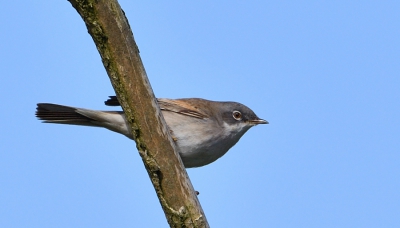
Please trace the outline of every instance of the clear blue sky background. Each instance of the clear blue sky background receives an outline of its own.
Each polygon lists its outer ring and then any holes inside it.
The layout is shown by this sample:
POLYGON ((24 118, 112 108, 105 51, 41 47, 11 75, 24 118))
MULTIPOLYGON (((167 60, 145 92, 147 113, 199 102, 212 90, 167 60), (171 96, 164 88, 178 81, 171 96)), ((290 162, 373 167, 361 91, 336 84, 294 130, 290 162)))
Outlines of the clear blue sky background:
MULTIPOLYGON (((198 97, 222 101, 238 101, 250 107, 270 124, 253 128, 221 159, 210 165, 188 171, 211 227, 400 227, 400 1, 241 1, 202 1, 186 3, 151 1, 125 1, 120 2, 129 20, 151 83, 156 96, 169 98, 198 97)), ((0 178, 0 227, 168 227, 165 218, 133 142, 123 136, 101 129, 43 124, 34 117, 36 102, 48 102, 104 110, 103 100, 114 93, 97 51, 80 17, 67 1, 40 1, 6 1, 2 3, 0 47, 2 81, 0 85, 1 109, 0 178)))

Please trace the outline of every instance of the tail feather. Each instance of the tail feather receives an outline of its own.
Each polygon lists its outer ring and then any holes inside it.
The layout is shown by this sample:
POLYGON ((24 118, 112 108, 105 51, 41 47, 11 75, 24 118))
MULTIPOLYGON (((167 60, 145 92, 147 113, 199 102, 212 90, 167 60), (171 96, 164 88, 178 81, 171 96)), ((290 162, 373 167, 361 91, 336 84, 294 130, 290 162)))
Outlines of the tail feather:
POLYGON ((37 103, 36 117, 46 123, 70 124, 77 125, 94 126, 98 126, 98 124, 95 124, 93 119, 78 113, 76 108, 72 107, 54 104, 46 103, 37 103))
POLYGON ((43 121, 45 123, 68 124, 69 125, 79 125, 97 127, 103 127, 116 132, 124 135, 130 138, 133 137, 127 123, 126 122, 125 117, 122 111, 98 111, 86 109, 72 107, 54 104, 46 103, 37 103, 36 117, 43 121))

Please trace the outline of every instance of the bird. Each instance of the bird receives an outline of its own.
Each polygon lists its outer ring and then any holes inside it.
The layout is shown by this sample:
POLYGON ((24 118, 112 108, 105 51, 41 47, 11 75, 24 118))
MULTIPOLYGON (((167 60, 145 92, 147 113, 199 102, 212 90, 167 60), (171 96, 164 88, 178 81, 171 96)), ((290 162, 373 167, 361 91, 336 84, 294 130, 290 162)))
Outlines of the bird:
MULTIPOLYGON (((167 125, 177 146, 178 151, 185 168, 193 168, 207 165, 215 161, 228 152, 251 127, 261 124, 267 124, 270 122, 259 118, 249 107, 237 102, 226 102, 214 101, 198 98, 190 98, 174 99, 158 98, 157 101, 167 125)), ((36 117, 46 123, 77 125, 97 127, 102 127, 121 134, 131 139, 134 139, 123 111, 101 111, 49 103, 37 103, 36 117)), ((121 106, 116 96, 110 96, 104 103, 108 106, 121 106)))

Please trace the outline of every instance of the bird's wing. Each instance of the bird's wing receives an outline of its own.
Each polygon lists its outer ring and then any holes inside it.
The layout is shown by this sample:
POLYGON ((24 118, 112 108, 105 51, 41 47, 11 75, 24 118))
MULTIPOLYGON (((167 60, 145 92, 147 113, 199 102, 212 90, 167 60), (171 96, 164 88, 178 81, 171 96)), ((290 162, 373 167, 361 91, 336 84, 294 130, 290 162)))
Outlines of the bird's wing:
POLYGON ((191 104, 190 99, 171 99, 159 98, 157 100, 161 110, 166 111, 174 112, 180 114, 197 118, 201 119, 205 119, 209 116, 198 108, 198 107, 191 104))
MULTIPOLYGON (((157 100, 161 110, 166 111, 174 112, 180 114, 197 118, 202 119, 208 118, 208 115, 200 110, 199 108, 191 104, 190 99, 169 99, 159 98, 157 100)), ((104 102, 106 106, 120 106, 120 104, 116 96, 109 96, 109 99, 104 102)))
POLYGON ((116 96, 109 96, 109 99, 104 102, 106 104, 104 105, 111 106, 120 106, 120 104, 116 96))

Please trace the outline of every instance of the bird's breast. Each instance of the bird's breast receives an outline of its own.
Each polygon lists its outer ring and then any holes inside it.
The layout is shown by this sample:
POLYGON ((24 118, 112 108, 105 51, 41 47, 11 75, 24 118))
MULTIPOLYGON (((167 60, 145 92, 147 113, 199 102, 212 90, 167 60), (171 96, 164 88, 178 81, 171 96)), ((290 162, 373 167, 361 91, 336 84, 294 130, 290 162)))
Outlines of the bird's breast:
POLYGON ((238 137, 232 137, 232 135, 226 134, 224 126, 220 126, 217 122, 209 119, 202 119, 178 114, 171 112, 163 112, 164 117, 168 126, 170 129, 179 150, 179 153, 186 168, 203 166, 213 162, 222 156, 239 140, 241 135, 238 137))

